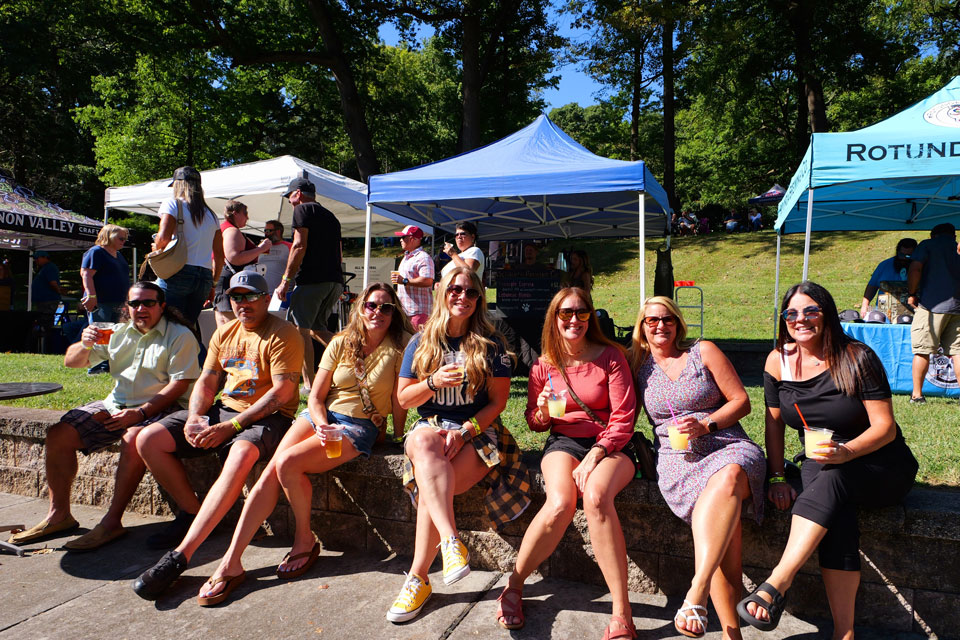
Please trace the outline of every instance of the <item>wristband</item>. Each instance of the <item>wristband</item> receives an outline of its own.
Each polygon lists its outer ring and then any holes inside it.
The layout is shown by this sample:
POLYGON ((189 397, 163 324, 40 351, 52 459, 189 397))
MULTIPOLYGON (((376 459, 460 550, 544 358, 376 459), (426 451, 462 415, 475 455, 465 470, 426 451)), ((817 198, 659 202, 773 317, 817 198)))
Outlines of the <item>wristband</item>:
POLYGON ((230 421, 237 433, 242 432, 243 428, 237 419, 238 418, 232 418, 230 421))
POLYGON ((81 344, 83 347, 83 349, 89 351, 93 349, 93 345, 89 346, 83 345, 82 341, 81 344))
POLYGON ((608 457, 609 453, 606 447, 600 443, 596 443, 590 448, 597 448, 603 451, 604 455, 604 457, 608 457))
POLYGON ((771 476, 768 480, 769 484, 787 483, 785 477, 781 476, 771 476))
POLYGON ((428 388, 433 392, 435 393, 439 390, 438 389, 434 383, 433 380, 433 376, 432 374, 428 376, 426 380, 428 388))
POLYGON ((95 294, 88 294, 84 297, 86 297, 86 299, 97 299, 97 295, 95 294))
POLYGON ((462 426, 458 430, 465 443, 472 439, 472 435, 470 432, 470 430, 462 426))
POLYGON ((282 281, 285 282, 293 282, 294 279, 285 275, 282 276, 282 281))
POLYGON ((475 431, 477 436, 481 435, 482 430, 475 416, 470 418, 470 421, 474 426, 475 431))
POLYGON ((147 420, 147 416, 143 408, 139 406, 138 410, 140 413, 142 418, 142 422, 147 420))

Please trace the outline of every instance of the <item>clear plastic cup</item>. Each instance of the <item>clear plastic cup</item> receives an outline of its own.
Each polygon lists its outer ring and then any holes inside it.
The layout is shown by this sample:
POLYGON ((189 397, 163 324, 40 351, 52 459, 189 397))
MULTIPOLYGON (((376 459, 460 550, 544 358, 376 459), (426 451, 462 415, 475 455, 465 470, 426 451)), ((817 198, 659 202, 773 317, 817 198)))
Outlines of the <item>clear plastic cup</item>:
POLYGON ((457 365, 457 372, 463 377, 465 374, 465 353, 462 351, 453 351, 451 352, 447 352, 443 354, 443 359, 444 365, 457 365))
POLYGON ((549 415, 553 418, 559 418, 564 416, 567 402, 566 398, 567 394, 567 390, 554 391, 547 401, 549 415))
POLYGON ((96 322, 91 324, 97 331, 97 336, 95 344, 100 345, 107 345, 114 331, 114 324, 107 322, 96 322))
POLYGON ((816 450, 822 447, 821 442, 832 440, 833 432, 832 430, 821 428, 811 428, 805 432, 804 436, 805 450, 805 454, 807 458, 816 460, 821 459, 820 455, 816 453, 816 450))
POLYGON ((671 448, 674 450, 687 450, 689 442, 689 434, 684 432, 680 432, 676 425, 670 424, 672 425, 668 425, 668 434, 671 448))
POLYGON ((186 423, 186 433, 190 440, 194 438, 210 426, 210 419, 207 415, 202 415, 197 417, 194 421, 186 423))
POLYGON ((327 458, 339 458, 342 454, 342 437, 343 431, 339 427, 329 425, 321 427, 325 441, 324 444, 327 458))

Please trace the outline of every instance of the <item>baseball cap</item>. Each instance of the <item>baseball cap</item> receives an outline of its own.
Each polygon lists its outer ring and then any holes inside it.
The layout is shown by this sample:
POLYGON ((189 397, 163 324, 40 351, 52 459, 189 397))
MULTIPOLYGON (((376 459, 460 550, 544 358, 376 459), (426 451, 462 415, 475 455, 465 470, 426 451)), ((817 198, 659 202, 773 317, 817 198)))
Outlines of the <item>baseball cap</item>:
POLYGON ((242 290, 264 294, 268 293, 268 286, 264 277, 255 271, 242 271, 232 276, 229 283, 229 287, 224 293, 229 294, 237 290, 242 290))
POLYGON ((902 314, 896 317, 896 324, 912 324, 913 316, 908 314, 902 314))
POLYGON ((295 191, 299 190, 305 193, 312 194, 316 194, 316 189, 314 184, 304 177, 297 177, 292 179, 288 185, 287 191, 283 195, 283 197, 287 197, 295 191))
POLYGON ((198 170, 191 166, 184 166, 175 170, 172 181, 170 182, 168 186, 172 186, 174 181, 179 180, 183 180, 201 182, 201 176, 198 170))
POLYGON ((864 318, 864 321, 868 323, 881 323, 885 324, 890 322, 886 315, 882 312, 877 310, 873 310, 868 312, 864 318))
POLYGON ((50 253, 45 250, 38 250, 34 252, 34 258, 46 257, 49 258, 49 254, 50 253))
POLYGON ((424 232, 418 226, 412 225, 408 225, 401 230, 402 231, 395 232, 395 236, 401 237, 410 236, 421 240, 424 236, 424 232))

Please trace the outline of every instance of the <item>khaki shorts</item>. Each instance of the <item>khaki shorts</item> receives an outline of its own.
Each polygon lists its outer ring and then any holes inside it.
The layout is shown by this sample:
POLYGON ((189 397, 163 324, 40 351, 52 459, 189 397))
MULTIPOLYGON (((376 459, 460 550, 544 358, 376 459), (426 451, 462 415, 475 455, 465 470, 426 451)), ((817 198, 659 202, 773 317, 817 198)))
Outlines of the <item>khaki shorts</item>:
POLYGON ((941 346, 945 355, 949 356, 960 355, 960 314, 941 314, 917 307, 911 327, 911 342, 912 350, 915 355, 927 355, 936 354, 941 346))

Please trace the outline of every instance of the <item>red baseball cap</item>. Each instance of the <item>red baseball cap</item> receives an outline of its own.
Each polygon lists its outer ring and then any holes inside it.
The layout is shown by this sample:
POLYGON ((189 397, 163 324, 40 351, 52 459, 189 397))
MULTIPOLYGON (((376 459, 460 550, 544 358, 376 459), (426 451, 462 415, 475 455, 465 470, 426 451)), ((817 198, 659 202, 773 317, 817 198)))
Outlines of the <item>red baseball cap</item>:
POLYGON ((421 240, 424 236, 424 232, 417 226, 413 225, 407 225, 402 231, 395 232, 395 236, 401 237, 410 236, 421 240))

